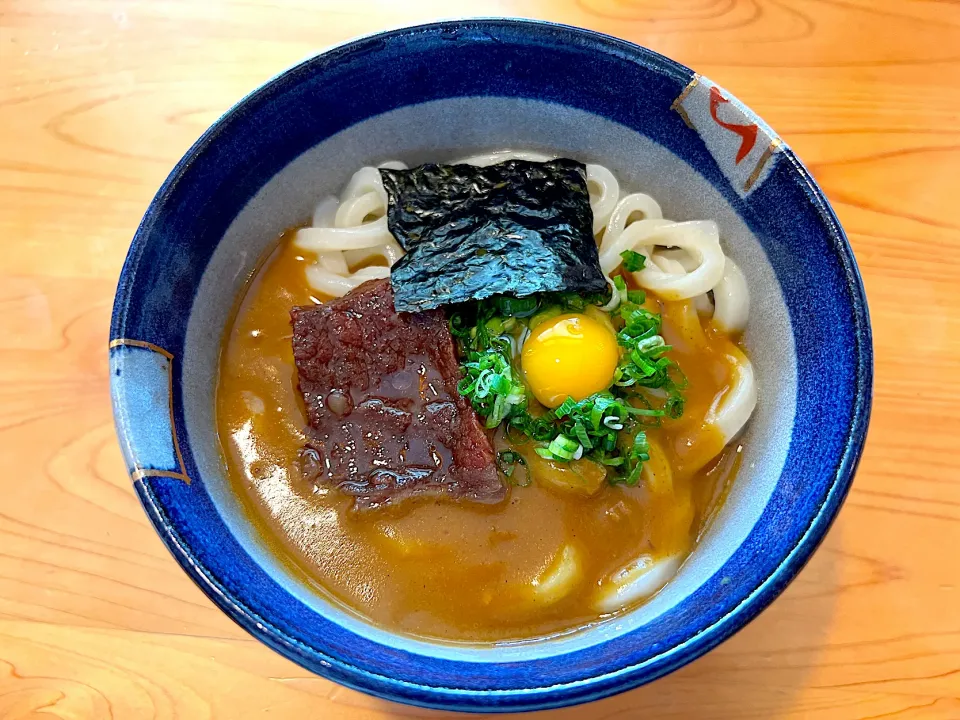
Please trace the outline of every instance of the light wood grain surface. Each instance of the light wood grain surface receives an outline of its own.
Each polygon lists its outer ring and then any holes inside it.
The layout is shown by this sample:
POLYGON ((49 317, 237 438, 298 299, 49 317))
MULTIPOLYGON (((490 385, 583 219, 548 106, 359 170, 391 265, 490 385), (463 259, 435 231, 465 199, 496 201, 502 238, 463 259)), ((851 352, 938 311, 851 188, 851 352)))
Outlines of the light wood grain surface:
POLYGON ((444 16, 514 14, 582 25, 636 41, 688 64, 734 92, 769 121, 812 169, 850 235, 865 280, 875 332, 876 388, 870 438, 853 491, 825 543, 797 580, 762 616, 712 654, 643 689, 554 716, 569 718, 960 718, 960 97, 960 5, 950 0, 500 0, 496 2, 275 0, 0 0, 0 718, 385 718, 442 716, 373 699, 312 676, 254 641, 218 611, 184 575, 162 546, 137 503, 115 442, 108 395, 106 343, 112 295, 124 255, 143 210, 173 164, 210 122, 242 95, 285 67, 324 46, 370 31, 444 16))

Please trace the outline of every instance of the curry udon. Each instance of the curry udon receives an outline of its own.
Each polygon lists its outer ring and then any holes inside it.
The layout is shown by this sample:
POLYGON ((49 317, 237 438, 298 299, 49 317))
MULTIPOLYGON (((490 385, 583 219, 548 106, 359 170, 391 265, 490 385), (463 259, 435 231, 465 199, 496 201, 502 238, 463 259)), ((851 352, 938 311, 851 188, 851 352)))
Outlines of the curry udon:
POLYGON ((360 169, 339 197, 321 201, 309 227, 287 231, 250 282, 224 340, 216 402, 218 428, 229 478, 271 549, 310 586, 384 628, 430 638, 479 642, 536 637, 578 629, 646 601, 670 580, 707 526, 736 474, 742 448, 736 439, 757 402, 752 369, 740 341, 750 302, 743 274, 723 252, 714 222, 668 222, 651 196, 624 192, 608 169, 524 153, 494 153, 444 165, 407 170, 400 162, 360 169), (537 258, 503 258, 504 248, 534 234, 545 246, 542 276, 551 276, 550 262, 569 263, 554 275, 589 285, 588 290, 485 294, 455 284, 449 293, 471 292, 471 300, 448 304, 436 290, 459 282, 456 273, 480 275, 484 287, 511 262, 536 264, 537 258), (479 243, 466 261, 451 269, 446 243, 479 243), (507 197, 502 194, 510 172, 553 198, 526 191, 507 197), (576 231, 591 240, 587 250, 567 237, 576 231), (498 233, 507 245, 482 246, 498 233))

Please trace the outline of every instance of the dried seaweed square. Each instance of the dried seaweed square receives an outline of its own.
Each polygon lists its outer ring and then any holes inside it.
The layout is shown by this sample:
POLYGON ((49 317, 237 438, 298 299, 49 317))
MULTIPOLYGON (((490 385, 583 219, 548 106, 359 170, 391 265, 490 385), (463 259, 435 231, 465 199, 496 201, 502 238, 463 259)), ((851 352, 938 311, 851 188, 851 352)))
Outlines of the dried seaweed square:
POLYGON ((584 165, 568 158, 542 163, 514 160, 486 167, 429 164, 406 170, 380 169, 388 200, 388 228, 408 253, 393 266, 391 276, 396 311, 411 312, 502 294, 520 297, 541 292, 599 292, 607 288, 592 231, 593 219, 584 165))

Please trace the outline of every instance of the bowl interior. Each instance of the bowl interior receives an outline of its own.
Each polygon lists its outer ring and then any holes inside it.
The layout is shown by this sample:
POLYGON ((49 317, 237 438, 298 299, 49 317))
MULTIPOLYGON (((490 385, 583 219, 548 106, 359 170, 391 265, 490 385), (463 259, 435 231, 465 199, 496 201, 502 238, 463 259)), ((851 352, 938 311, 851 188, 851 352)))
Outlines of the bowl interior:
POLYGON ((582 30, 526 21, 482 20, 408 28, 356 41, 304 62, 244 99, 191 149, 159 192, 138 230, 120 280, 111 330, 111 386, 121 447, 146 512, 178 562, 222 609, 261 640, 302 665, 341 683, 389 698, 429 706, 474 710, 544 708, 597 698, 653 679, 707 651, 752 618, 792 579, 823 537, 848 488, 865 437, 872 372, 871 339, 863 291, 849 247, 824 197, 795 157, 760 120, 731 96, 678 64, 630 44, 582 30), (323 600, 268 554, 224 479, 213 417, 218 354, 225 327, 249 276, 281 230, 305 222, 318 199, 339 189, 359 166, 395 158, 413 163, 499 147, 549 150, 609 166, 626 187, 651 193, 674 220, 708 218, 718 221, 725 248, 747 275, 753 303, 746 339, 759 381, 759 404, 745 437, 746 455, 726 505, 680 573, 652 602, 614 621, 565 637, 506 646, 474 647, 421 641, 385 632, 323 600), (749 149, 737 138, 757 132, 765 141, 749 149), (722 111, 725 125, 709 124, 722 111))
POLYGON ((382 643, 442 656, 479 660, 491 656, 521 660, 565 652, 621 635, 649 622, 690 595, 722 566, 747 537, 766 505, 785 462, 795 408, 796 365, 790 321, 778 280, 760 242, 726 199, 689 164, 640 133, 593 114, 559 105, 524 99, 487 97, 440 100, 395 110, 364 121, 319 143, 274 175, 233 220, 212 257, 199 285, 188 324, 183 364, 184 416, 193 456, 208 491, 228 527, 247 552, 291 593, 316 611, 382 643), (353 172, 365 165, 398 158, 411 164, 453 158, 471 150, 506 148, 547 150, 579 159, 604 163, 618 176, 625 188, 649 193, 661 203, 666 217, 680 220, 716 219, 725 249, 743 269, 750 285, 753 317, 745 336, 761 391, 757 408, 744 439, 745 452, 737 481, 718 516, 677 577, 656 598, 633 612, 571 636, 499 646, 474 646, 424 642, 386 632, 336 607, 304 583, 265 547, 226 478, 218 447, 214 409, 209 400, 215 393, 220 337, 248 277, 283 229, 307 223, 316 203, 326 195, 338 193, 353 172), (429 134, 414 130, 429 127, 429 134))

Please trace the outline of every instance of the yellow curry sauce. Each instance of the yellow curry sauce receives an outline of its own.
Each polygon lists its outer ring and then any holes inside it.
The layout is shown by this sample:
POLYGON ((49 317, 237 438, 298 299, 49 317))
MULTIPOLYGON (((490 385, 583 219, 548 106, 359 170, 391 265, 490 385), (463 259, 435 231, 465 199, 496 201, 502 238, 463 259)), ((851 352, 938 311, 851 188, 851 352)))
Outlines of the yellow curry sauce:
MULTIPOLYGON (((329 487, 316 487, 299 476, 297 454, 304 443, 306 422, 296 383, 291 343, 290 307, 323 300, 311 294, 304 277, 305 262, 291 244, 287 233, 250 284, 223 343, 216 403, 218 429, 229 477, 271 550, 319 592, 387 629, 428 637, 473 642, 528 638, 577 629, 601 619, 592 604, 599 582, 646 552, 659 556, 689 553, 722 499, 739 463, 739 449, 735 443, 701 469, 703 459, 715 456, 722 439, 703 429, 703 417, 730 379, 730 338, 702 326, 691 303, 662 303, 649 296, 649 309, 663 312, 663 337, 676 348, 670 353, 689 379, 684 416, 647 433, 672 468, 673 492, 656 494, 643 482, 636 487, 612 486, 604 481, 593 495, 559 489, 549 481, 557 472, 524 444, 514 446, 529 462, 529 474, 521 467, 511 478, 507 501, 495 506, 414 497, 393 508, 365 513, 351 511, 352 499, 329 487), (552 565, 565 545, 576 548, 583 575, 571 592, 557 602, 544 604, 526 589, 552 565)), ((499 448, 507 444, 501 433, 494 439, 499 448)))

